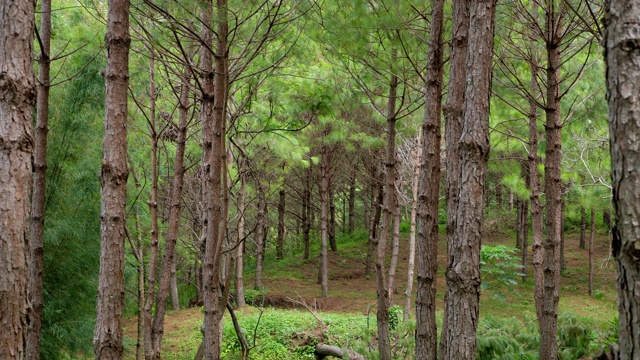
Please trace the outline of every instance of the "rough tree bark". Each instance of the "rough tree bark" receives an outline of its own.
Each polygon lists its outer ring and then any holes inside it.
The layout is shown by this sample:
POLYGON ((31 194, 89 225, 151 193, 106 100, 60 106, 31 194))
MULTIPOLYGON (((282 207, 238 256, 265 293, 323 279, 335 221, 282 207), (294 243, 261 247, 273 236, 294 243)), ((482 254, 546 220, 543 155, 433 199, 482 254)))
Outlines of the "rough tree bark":
MULTIPOLYGON (((224 222, 222 195, 223 159, 226 155, 224 145, 226 114, 226 102, 228 94, 228 71, 227 62, 228 58, 227 39, 228 35, 227 0, 217 0, 215 22, 217 26, 216 36, 217 40, 215 51, 215 71, 206 74, 207 77, 213 77, 212 87, 213 93, 207 92, 204 96, 213 98, 212 105, 212 118, 203 120, 212 122, 210 143, 205 145, 210 146, 210 156, 205 164, 205 172, 203 180, 206 184, 202 187, 206 190, 204 199, 206 216, 206 226, 205 247, 203 261, 204 333, 204 351, 206 359, 219 359, 220 355, 222 335, 222 319, 226 306, 226 300, 221 282, 221 267, 226 226, 224 222)), ((203 52, 207 52, 206 46, 203 52)))
POLYGON ((416 359, 437 359, 437 332, 435 307, 436 297, 437 248, 438 236, 438 210, 440 186, 440 164, 441 126, 443 74, 443 55, 442 32, 444 5, 444 0, 431 0, 432 11, 427 70, 425 88, 425 107, 424 118, 421 130, 424 139, 421 150, 421 157, 418 194, 418 225, 417 229, 418 257, 418 273, 416 311, 416 359))
POLYGON ((394 302, 394 295, 397 291, 397 285, 395 281, 395 278, 398 260, 399 252, 400 232, 401 212, 397 191, 394 191, 394 210, 393 219, 392 242, 391 248, 392 249, 389 266, 388 281, 389 303, 392 306, 394 302))
POLYGON ((371 269, 373 261, 374 248, 378 237, 378 223, 379 225, 382 210, 382 206, 384 199, 384 186, 383 182, 379 181, 379 174, 375 165, 374 165, 371 172, 372 176, 372 188, 371 215, 369 219, 369 237, 365 265, 365 276, 367 277, 371 275, 371 269))
MULTIPOLYGON (((376 253, 375 270, 376 278, 377 300, 377 320, 378 348, 381 360, 391 360, 391 351, 389 321, 389 303, 388 280, 385 268, 386 251, 388 240, 390 235, 395 205, 394 203, 395 195, 396 169, 395 143, 396 131, 396 109, 398 78, 395 74, 390 75, 389 89, 389 93, 386 118, 387 122, 387 133, 385 166, 386 170, 384 184, 384 200, 382 206, 382 216, 379 236, 375 245, 376 253)), ((392 48, 392 61, 397 58, 397 48, 392 48)))
POLYGON ((35 142, 33 160, 34 167, 29 246, 30 246, 29 289, 32 306, 31 310, 27 344, 27 359, 40 360, 43 299, 44 240, 44 221, 47 160, 47 145, 50 75, 51 0, 42 0, 40 9, 41 17, 39 35, 40 53, 38 69, 36 116, 35 142))
POLYGON ((260 290, 263 288, 262 282, 264 243, 264 235, 266 219, 266 208, 267 206, 264 186, 260 184, 258 186, 258 201, 257 220, 255 236, 256 242, 256 266, 254 282, 254 290, 260 290))
POLYGON ((336 225, 335 214, 334 189, 330 178, 329 183, 329 196, 328 200, 329 208, 329 220, 328 227, 329 245, 332 252, 337 252, 337 246, 335 234, 336 225))
MULTIPOLYGON (((540 200, 540 186, 538 166, 539 162, 538 155, 537 102, 537 97, 539 93, 537 79, 538 75, 539 63, 536 51, 532 51, 532 57, 530 60, 529 67, 531 74, 529 86, 530 94, 536 97, 529 99, 528 121, 529 131, 529 151, 527 164, 528 166, 528 180, 527 184, 530 194, 529 198, 531 206, 532 232, 532 246, 534 281, 535 285, 542 280, 542 251, 543 221, 542 206, 540 200)), ((531 13, 537 14, 537 4, 532 3, 532 9, 531 13)), ((537 289, 542 289, 540 284, 533 286, 537 289)), ((531 34, 531 40, 535 42, 535 35, 531 34)), ((536 302, 536 308, 539 312, 538 305, 536 302)), ((534 297, 540 297, 541 295, 534 295, 534 297)))
POLYGON ((559 69, 561 60, 559 45, 562 34, 558 33, 560 17, 555 12, 555 1, 548 1, 545 10, 545 40, 547 61, 546 72, 546 106, 545 110, 546 120, 545 128, 546 142, 544 183, 546 202, 546 236, 542 245, 543 250, 541 275, 543 281, 535 281, 535 287, 536 305, 541 335, 540 348, 540 360, 555 360, 557 356, 557 311, 559 299, 561 260, 560 254, 562 225, 561 136, 559 69))
POLYGON ((33 39, 35 2, 31 1, 0 2, 0 274, 0 323, 2 327, 0 334, 0 359, 26 359, 29 304, 29 272, 28 268, 29 248, 29 201, 32 167, 32 157, 34 145, 32 119, 36 98, 35 77, 33 69, 33 39))
POLYGON ((164 320, 172 276, 172 272, 175 273, 175 263, 176 249, 181 211, 182 194, 184 179, 184 158, 186 146, 186 140, 188 120, 189 97, 190 89, 188 76, 184 74, 182 80, 179 104, 179 113, 178 134, 175 158, 174 163, 174 175, 172 184, 169 215, 169 226, 165 240, 165 251, 163 265, 160 275, 156 300, 155 311, 151 330, 152 348, 151 354, 146 354, 146 357, 156 360, 160 359, 162 339, 164 332, 164 320))
POLYGON ((123 354, 122 318, 124 303, 124 258, 126 187, 128 174, 127 163, 127 108, 129 75, 128 64, 129 49, 131 40, 129 34, 129 0, 110 0, 105 39, 107 50, 107 66, 105 72, 106 89, 105 106, 106 119, 105 124, 102 167, 100 177, 102 192, 101 217, 101 250, 97 302, 97 315, 93 343, 96 359, 121 359, 123 354))
POLYGON ((448 345, 447 352, 443 354, 443 359, 460 360, 476 358, 476 334, 478 321, 480 288, 480 252, 484 202, 483 196, 489 149, 489 103, 493 47, 493 34, 496 0, 477 0, 471 2, 470 9, 469 38, 467 65, 467 85, 465 91, 465 101, 462 134, 460 138, 460 187, 453 242, 450 246, 449 261, 446 272, 447 286, 447 328, 444 334, 448 345))
POLYGON ((638 288, 640 284, 640 210, 637 206, 640 202, 640 194, 637 190, 640 186, 640 151, 638 139, 640 135, 640 82, 640 52, 640 7, 635 0, 610 0, 607 7, 604 42, 607 68, 607 97, 609 105, 609 114, 610 146, 613 177, 613 199, 615 218, 615 224, 613 231, 612 252, 617 261, 618 273, 618 293, 620 360, 640 359, 640 302, 638 302, 638 288))
POLYGON ((145 332, 145 358, 150 359, 154 358, 153 335, 153 316, 152 312, 155 299, 157 257, 158 249, 158 238, 159 234, 158 227, 158 159, 157 155, 158 151, 158 135, 156 125, 156 111, 155 84, 154 77, 155 73, 154 56, 154 50, 152 46, 149 46, 150 55, 149 68, 149 92, 150 96, 149 117, 149 129, 151 141, 151 195, 148 204, 150 210, 151 226, 151 242, 149 248, 149 259, 147 275, 147 293, 144 312, 145 332))
MULTIPOLYGON (((459 144, 462 131, 462 117, 464 104, 469 23, 469 1, 458 0, 453 2, 453 18, 450 61, 450 74, 448 86, 448 95, 443 110, 445 121, 446 165, 446 180, 447 218, 446 230, 447 236, 447 250, 449 254, 453 251, 451 247, 453 243, 453 234, 456 227, 456 216, 460 183, 460 159, 459 144)), ((446 333, 448 326, 447 320, 448 308, 446 298, 443 318, 442 333, 446 333)), ((447 337, 441 337, 440 348, 441 357, 448 352, 447 337)))

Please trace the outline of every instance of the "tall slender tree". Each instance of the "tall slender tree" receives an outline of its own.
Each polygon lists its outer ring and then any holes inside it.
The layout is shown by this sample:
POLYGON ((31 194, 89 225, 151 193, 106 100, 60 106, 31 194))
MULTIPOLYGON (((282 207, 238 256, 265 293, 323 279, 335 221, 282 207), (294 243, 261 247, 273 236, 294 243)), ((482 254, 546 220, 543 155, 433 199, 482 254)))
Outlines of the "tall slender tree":
POLYGON ((3 329, 0 333, 0 358, 13 359, 25 359, 28 325, 27 315, 30 311, 29 292, 29 274, 28 265, 29 253, 28 230, 33 146, 34 148, 32 118, 36 98, 35 77, 33 69, 33 40, 35 3, 31 1, 24 2, 1 2, 0 7, 0 255, 0 268, 2 272, 0 279, 0 319, 3 329))
POLYGON ((105 39, 107 50, 107 66, 105 72, 106 89, 105 108, 106 113, 102 167, 100 177, 102 190, 101 231, 101 249, 97 304, 97 316, 93 344, 96 359, 121 359, 123 354, 123 344, 122 321, 124 302, 124 258, 126 187, 128 174, 127 161, 127 109, 129 73, 129 50, 131 40, 129 34, 129 0, 110 0, 105 39))
POLYGON ((421 151, 422 155, 420 167, 420 177, 418 193, 418 278, 416 309, 416 359, 437 359, 437 335, 435 307, 436 297, 437 248, 438 236, 438 210, 440 187, 441 110, 443 79, 443 55, 442 32, 444 4, 444 0, 431 0, 431 26, 426 81, 424 121, 421 128, 424 138, 421 151))
MULTIPOLYGON (((215 55, 215 70, 207 76, 213 76, 212 87, 213 93, 207 94, 213 98, 211 118, 204 121, 211 121, 210 133, 210 142, 204 146, 211 147, 205 167, 204 188, 205 215, 206 221, 205 244, 203 261, 204 311, 204 343, 205 359, 219 359, 220 355, 222 335, 222 319, 226 306, 226 296, 228 289, 222 284, 223 276, 222 260, 226 226, 224 220, 222 197, 223 158, 226 152, 224 146, 226 114, 226 104, 228 92, 228 50, 227 46, 228 28, 228 9, 226 0, 217 0, 215 7, 215 21, 217 25, 215 55)), ((202 27, 208 27, 210 23, 204 22, 202 27)))
POLYGON ((144 313, 145 333, 145 356, 148 360, 154 356, 153 343, 153 313, 156 291, 156 273, 158 254, 159 241, 158 214, 158 182, 159 178, 158 169, 158 142, 160 134, 156 122, 156 95, 155 72, 155 52, 152 44, 148 48, 150 54, 149 65, 149 99, 150 97, 148 124, 151 143, 151 194, 148 204, 150 212, 151 222, 150 242, 149 247, 149 261, 147 275, 147 295, 145 299, 144 313))
MULTIPOLYGON (((462 119, 464 104, 469 24, 469 2, 458 0, 453 2, 453 18, 450 59, 450 74, 447 88, 448 94, 443 110, 445 121, 446 176, 447 221, 446 225, 447 241, 447 251, 449 255, 453 251, 454 233, 456 226, 460 179, 459 143, 462 131, 462 119)), ((445 305, 443 318, 442 333, 448 333, 448 303, 445 297, 445 305)), ((440 343, 440 353, 443 357, 448 351, 447 337, 442 336, 440 343)))
POLYGON ((407 268, 407 283, 405 295, 405 302, 403 314, 403 321, 408 321, 410 316, 413 290, 415 261, 416 255, 416 233, 418 198, 419 180, 421 171, 422 153, 422 131, 419 131, 417 138, 417 148, 411 154, 415 153, 413 161, 412 192, 412 202, 410 219, 409 250, 409 256, 407 268))
POLYGON ((32 304, 32 311, 30 319, 27 347, 27 358, 36 360, 40 358, 43 303, 44 238, 44 217, 46 198, 47 141, 49 110, 50 68, 51 18, 51 0, 42 0, 40 10, 41 16, 38 42, 40 46, 40 53, 38 63, 38 75, 34 158, 33 164, 34 168, 29 247, 30 245, 30 274, 29 278, 30 296, 32 304))
MULTIPOLYGON (((388 287, 389 280, 385 271, 386 251, 388 241, 390 237, 395 209, 396 198, 395 193, 396 171, 396 124, 398 112, 397 104, 398 98, 397 93, 399 81, 397 74, 392 72, 389 79, 388 101, 386 110, 387 134, 385 161, 384 196, 382 207, 380 233, 375 244, 376 252, 375 268, 377 296, 377 306, 378 348, 381 360, 391 360, 391 354, 389 315, 389 309, 390 303, 388 287)), ((397 59, 397 48, 393 47, 391 58, 397 59)))
POLYGON ((156 299, 155 312, 151 329, 151 336, 152 344, 145 352, 146 358, 160 359, 162 338, 164 333, 164 323, 165 311, 168 300, 172 272, 175 271, 176 255, 176 247, 181 209, 185 167, 184 166, 184 156, 186 147, 189 110, 190 78, 188 70, 182 75, 179 99, 178 98, 179 117, 176 152, 174 163, 174 176, 172 182, 171 196, 169 210, 169 226, 165 240, 165 248, 163 265, 160 275, 156 299), (152 350, 147 354, 149 348, 152 350))
POLYGON ((329 167, 331 152, 327 144, 323 144, 321 147, 320 171, 319 182, 320 205, 321 209, 320 214, 321 251, 320 273, 320 280, 322 295, 324 297, 328 297, 329 293, 328 280, 328 258, 329 224, 329 179, 330 175, 329 171, 329 167))
POLYGON ((491 77, 493 46, 493 35, 496 0, 477 0, 470 3, 469 39, 466 71, 468 75, 466 85, 462 129, 459 146, 460 174, 459 182, 460 186, 453 241, 450 245, 449 262, 446 270, 447 288, 447 329, 443 336, 447 344, 446 352, 442 354, 443 359, 476 359, 476 335, 479 311, 480 283, 480 255, 481 237, 484 206, 484 189, 489 149, 489 95, 491 91, 491 77))

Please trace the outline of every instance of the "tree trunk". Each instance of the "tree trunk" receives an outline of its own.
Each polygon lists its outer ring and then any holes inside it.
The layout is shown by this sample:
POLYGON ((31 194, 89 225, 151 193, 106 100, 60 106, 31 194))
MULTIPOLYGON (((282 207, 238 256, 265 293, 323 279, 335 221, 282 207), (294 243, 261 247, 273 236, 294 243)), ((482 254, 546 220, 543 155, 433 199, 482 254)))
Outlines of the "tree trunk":
POLYGON ((244 279, 243 275, 244 261, 245 228, 245 211, 246 173, 243 167, 245 161, 241 159, 239 167, 240 187, 238 191, 237 205, 238 209, 237 209, 239 217, 238 222, 238 242, 236 250, 236 277, 235 281, 236 297, 236 302, 239 309, 246 306, 244 291, 244 279))
MULTIPOLYGON (((384 188, 384 198, 380 231, 377 243, 374 244, 376 249, 376 259, 375 263, 377 296, 377 314, 378 348, 381 360, 391 360, 391 351, 389 321, 389 303, 388 280, 385 268, 386 252, 387 244, 391 230, 391 223, 393 218, 395 205, 396 160, 395 151, 396 123, 396 109, 398 78, 392 73, 389 84, 389 96, 387 112, 387 134, 385 166, 386 170, 384 188)), ((392 63, 397 57, 397 49, 392 47, 392 63)))
POLYGON ((97 316, 93 342, 96 359, 121 359, 123 352, 122 318, 124 303, 124 250, 126 207, 126 187, 128 174, 127 163, 127 109, 129 72, 128 67, 128 59, 130 43, 129 28, 129 0, 110 0, 105 40, 107 49, 107 66, 105 72, 106 89, 105 106, 106 119, 105 124, 102 167, 100 176, 102 192, 101 218, 101 251, 97 301, 97 316))
POLYGON ((31 313, 29 293, 29 197, 31 188, 32 158, 34 147, 32 118, 36 97, 36 89, 33 65, 33 39, 35 2, 30 1, 0 2, 0 85, 0 268, 3 272, 0 276, 0 323, 2 327, 0 334, 0 359, 26 359, 29 321, 28 317, 31 313))
POLYGON ((560 100, 559 93, 560 89, 559 76, 560 59, 559 36, 556 31, 558 19, 553 11, 546 11, 545 28, 547 42, 546 97, 546 106, 545 110, 546 120, 546 151, 544 179, 546 203, 546 237, 543 245, 542 274, 542 282, 537 282, 538 287, 543 286, 535 290, 537 295, 536 302, 540 304, 537 309, 541 335, 540 360, 555 360, 557 356, 557 311, 559 299, 559 286, 561 266, 560 249, 561 245, 562 221, 561 137, 560 100))
POLYGON ((170 287, 171 303, 173 311, 180 310, 180 305, 179 292, 177 274, 177 260, 174 260, 171 270, 170 279, 170 287))
MULTIPOLYGON (((562 274, 565 270, 565 230, 566 208, 566 202, 563 195, 562 197, 561 204, 561 208, 560 243, 560 270, 562 274)), ((564 193, 566 187, 562 186, 561 188, 561 192, 564 193)))
MULTIPOLYGON (((144 312, 145 306, 145 283, 144 242, 141 228, 140 207, 139 202, 136 202, 135 207, 135 228, 137 236, 137 248, 132 250, 135 251, 136 260, 138 261, 137 269, 138 281, 138 296, 137 307, 138 311, 137 326, 136 356, 136 360, 140 360, 144 358, 145 324, 144 312)), ((133 175, 136 190, 139 194, 141 190, 141 186, 134 167, 132 163, 130 163, 131 168, 130 170, 133 175)))
POLYGON ((460 140, 460 179, 459 204, 456 213, 456 226, 450 246, 449 261, 446 273, 447 285, 447 331, 442 336, 446 338, 448 348, 442 359, 463 360, 476 358, 476 334, 478 321, 480 289, 480 258, 481 236, 484 206, 483 199, 489 148, 489 101, 493 47, 493 32, 496 0, 480 1, 471 1, 470 10, 469 41, 467 67, 468 78, 465 93, 464 120, 463 130, 460 140))
POLYGON ((403 321, 408 321, 410 317, 413 288, 414 278, 414 271, 416 255, 416 225, 418 201, 418 189, 421 170, 422 152, 422 131, 418 132, 417 146, 415 151, 414 168, 412 191, 412 207, 410 219, 411 225, 409 239, 409 251, 408 268, 407 285, 405 295, 405 300, 403 316, 403 321))
MULTIPOLYGON (((446 180, 447 218, 446 228, 447 238, 447 250, 449 255, 453 250, 453 234, 456 227, 456 216, 460 183, 460 139, 462 132, 462 119, 464 104, 469 24, 469 1, 453 1, 453 18, 450 60, 450 74, 448 86, 448 96, 443 111, 445 119, 446 164, 446 180)), ((440 348, 440 356, 444 358, 448 351, 447 337, 441 337, 440 348)), ((443 318, 442 333, 447 334, 448 303, 445 298, 445 305, 443 318)))
POLYGON ((523 200, 522 226, 523 230, 522 243, 522 264, 523 282, 526 277, 527 273, 526 269, 528 257, 528 245, 529 247, 528 238, 528 213, 529 201, 523 200))
POLYGON ((640 153, 637 140, 640 135, 640 103, 637 99, 640 89, 640 71, 637 55, 640 36, 637 25, 640 21, 640 10, 636 1, 626 0, 613 0, 608 3, 605 19, 605 58, 607 66, 607 96, 609 107, 609 125, 612 172, 613 198, 615 225, 613 229, 612 252, 617 261, 618 273, 619 346, 620 360, 640 359, 640 303, 638 299, 638 286, 640 279, 638 230, 640 222, 640 194, 637 190, 640 186, 640 153))
POLYGON ((496 181, 495 189, 496 201, 497 208, 500 210, 502 210, 503 206, 502 193, 502 183, 501 185, 499 177, 496 181))
POLYGON ((266 203, 265 190, 262 185, 258 185, 258 202, 257 221, 255 238, 256 240, 256 256, 255 254, 256 262, 254 290, 261 290, 263 287, 262 282, 264 243, 264 234, 266 219, 266 203))
POLYGON ((144 339, 145 335, 144 318, 145 281, 144 262, 144 253, 141 239, 138 243, 138 257, 139 261, 138 270, 138 311, 137 328, 136 351, 136 360, 140 360, 144 358, 144 339))
POLYGON ((394 191, 395 202, 393 218, 392 245, 392 251, 389 266, 388 284, 389 300, 389 304, 393 306, 394 300, 394 294, 397 293, 397 285, 395 281, 395 277, 398 259, 399 252, 400 230, 401 215, 400 214, 400 207, 398 198, 397 191, 394 191))
POLYGON ((603 211, 603 222, 607 229, 610 230, 611 230, 612 226, 612 223, 611 214, 608 208, 603 211))
MULTIPOLYGON (((374 193, 374 201, 372 201, 372 206, 369 227, 369 236, 366 259, 365 262, 365 276, 367 277, 371 275, 371 269, 373 261, 373 256, 375 245, 378 240, 378 225, 380 221, 384 196, 383 183, 377 180, 374 180, 377 184, 374 193)), ((375 170, 374 173, 378 176, 375 170)), ((377 177, 373 178, 377 179, 377 177)))
POLYGON ((595 211, 593 207, 591 209, 591 230, 589 244, 589 296, 593 296, 593 283, 594 267, 593 269, 594 262, 593 256, 594 256, 593 252, 594 240, 596 231, 595 216, 595 211))
POLYGON ((304 247, 303 260, 309 259, 310 246, 311 214, 312 209, 311 204, 311 195, 310 172, 310 168, 305 171, 304 185, 303 202, 303 212, 302 216, 303 236, 304 247))
POLYGON ((150 209, 151 227, 151 241, 149 251, 149 261, 147 275, 147 292, 144 315, 145 327, 145 359, 156 359, 154 343, 153 314, 152 313, 155 300, 156 282, 156 276, 158 245, 158 159, 158 134, 156 130, 156 107, 154 73, 154 51, 152 45, 149 48, 150 53, 149 90, 150 97, 149 118, 151 145, 151 197, 148 203, 150 209))
POLYGON ((356 184, 356 170, 355 167, 349 180, 349 190, 348 205, 349 209, 348 218, 348 234, 353 234, 355 227, 355 206, 356 184))
POLYGON ((40 359, 43 302, 44 237, 44 223, 47 158, 47 145, 50 75, 51 2, 52 0, 42 0, 40 9, 41 17, 39 34, 40 38, 40 55, 38 69, 39 77, 37 87, 36 122, 33 162, 34 167, 29 246, 30 246, 29 287, 31 306, 30 322, 28 332, 26 358, 36 360, 40 359))
POLYGON ((516 204, 516 245, 515 243, 516 248, 521 249, 523 245, 524 227, 523 221, 524 213, 524 201, 520 199, 516 199, 516 204))
MULTIPOLYGON (((538 166, 538 140, 537 117, 537 108, 536 99, 529 99, 529 111, 528 115, 529 125, 529 150, 528 159, 529 177, 528 186, 530 193, 531 212, 532 224, 532 248, 534 280, 534 296, 537 313, 539 317, 543 310, 542 306, 543 276, 543 270, 542 266, 543 260, 543 218, 542 207, 540 201, 540 186, 538 166)), ((539 61, 534 50, 529 66, 531 74, 529 90, 537 98, 539 93, 537 80, 539 65, 539 61)), ((532 13, 537 13, 538 7, 537 3, 532 3, 532 13)), ((531 40, 535 41, 535 35, 531 35, 531 40)))
POLYGON ((586 230, 587 226, 586 215, 586 210, 584 206, 581 206, 580 211, 581 218, 580 219, 581 227, 579 243, 579 249, 585 249, 586 247, 586 230))
MULTIPOLYGON (((227 63, 228 57, 227 44, 228 28, 226 0, 217 0, 216 7, 217 39, 215 59, 215 72, 207 72, 205 76, 209 77, 213 76, 213 86, 207 89, 206 97, 212 96, 213 101, 212 118, 204 120, 212 122, 210 144, 210 156, 205 165, 204 187, 207 195, 204 199, 207 223, 206 224, 205 248, 203 260, 204 312, 204 350, 206 359, 220 359, 220 355, 222 335, 222 317, 224 313, 226 300, 221 283, 223 277, 221 273, 222 253, 226 227, 222 197, 222 176, 226 176, 223 172, 223 159, 226 154, 224 143, 226 114, 226 102, 228 94, 228 70, 227 63)), ((212 37, 211 30, 206 30, 207 36, 212 37)), ((202 52, 208 52, 205 46, 202 52)))
POLYGON ((278 220, 278 227, 276 247, 276 256, 277 260, 283 260, 284 234, 284 226, 285 204, 285 192, 284 187, 279 190, 278 220))
POLYGON ((327 146, 323 144, 320 162, 320 179, 319 190, 321 201, 321 217, 320 221, 321 237, 321 251, 320 272, 319 270, 321 288, 323 297, 327 297, 329 292, 328 285, 328 254, 329 220, 328 215, 329 199, 329 182, 328 165, 329 167, 328 151, 327 146))
POLYGON ((437 359, 436 296, 437 246, 438 239, 440 182, 441 145, 441 112, 443 77, 443 56, 442 35, 444 0, 431 0, 432 15, 425 89, 425 107, 424 118, 421 131, 425 139, 419 149, 420 166, 416 166, 415 177, 419 177, 419 189, 414 188, 414 197, 418 203, 418 275, 416 309, 416 359, 437 359))
POLYGON ((174 175, 172 184, 169 215, 169 226, 165 240, 165 251, 163 265, 160 276, 155 307, 155 311, 151 333, 152 345, 152 353, 147 352, 146 357, 156 360, 160 359, 162 339, 164 331, 164 318, 170 289, 175 289, 175 295, 171 292, 173 305, 179 307, 177 292, 177 284, 172 286, 170 281, 176 277, 176 249, 181 211, 181 206, 184 178, 184 158, 186 146, 190 87, 188 78, 185 73, 182 80, 179 108, 178 136, 174 164, 174 175))
POLYGON ((319 343, 315 345, 315 349, 314 354, 318 360, 322 360, 329 356, 336 357, 340 359, 357 360, 363 360, 366 358, 364 356, 349 349, 342 348, 335 346, 319 343))
POLYGON ((336 224, 335 215, 335 209, 333 185, 330 180, 329 185, 329 220, 328 227, 329 243, 331 251, 337 252, 337 245, 335 235, 336 224))

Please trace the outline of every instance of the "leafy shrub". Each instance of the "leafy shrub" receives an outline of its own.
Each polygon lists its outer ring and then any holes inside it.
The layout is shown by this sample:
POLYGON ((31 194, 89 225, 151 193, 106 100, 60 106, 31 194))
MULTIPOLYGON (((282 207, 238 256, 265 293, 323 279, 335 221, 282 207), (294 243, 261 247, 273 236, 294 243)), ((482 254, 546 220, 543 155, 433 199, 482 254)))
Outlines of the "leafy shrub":
MULTIPOLYGON (((477 344, 478 360, 509 359, 537 359, 540 345, 540 336, 537 322, 535 318, 527 319, 524 324, 515 318, 501 319, 488 317, 481 319, 478 330, 477 344)), ((593 330, 594 324, 588 319, 581 318, 569 313, 562 313, 558 319, 558 332, 559 360, 574 360, 589 356, 597 350, 605 347, 608 343, 617 341, 617 333, 615 329, 617 321, 612 321, 610 325, 601 330, 593 330)))
POLYGON ((395 330, 402 319, 403 312, 401 308, 397 305, 396 305, 389 307, 389 326, 391 331, 395 330))
POLYGON ((594 330, 591 334, 591 339, 590 348, 589 352, 593 354, 599 350, 607 347, 611 343, 619 343, 619 325, 618 316, 608 322, 600 329, 594 330))
MULTIPOLYGON (((520 262, 520 258, 514 255, 518 249, 502 245, 491 246, 483 245, 481 249, 481 269, 483 278, 481 288, 485 290, 495 283, 506 286, 512 292, 516 294, 514 286, 518 284, 519 277, 523 276, 522 271, 523 266, 520 262)), ((499 291, 495 291, 494 296, 503 297, 499 291)))
POLYGON ((262 302, 264 296, 268 291, 268 289, 264 288, 266 289, 257 290, 250 288, 246 288, 244 291, 245 298, 245 302, 248 304, 259 306, 262 302))
POLYGON ((411 229, 411 223, 407 221, 402 221, 400 224, 400 231, 402 234, 406 234, 410 233, 411 229))

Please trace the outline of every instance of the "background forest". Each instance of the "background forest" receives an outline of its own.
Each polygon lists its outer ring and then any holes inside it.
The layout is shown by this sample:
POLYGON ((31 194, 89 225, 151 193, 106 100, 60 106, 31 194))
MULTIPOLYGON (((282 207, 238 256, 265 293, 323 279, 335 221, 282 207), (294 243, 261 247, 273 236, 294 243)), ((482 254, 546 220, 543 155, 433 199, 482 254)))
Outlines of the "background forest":
MULTIPOLYGON (((126 193, 124 247, 124 355, 131 358, 191 358, 203 355, 201 325, 207 299, 214 299, 223 325, 220 358, 299 359, 343 351, 373 359, 434 358, 443 322, 451 324, 444 303, 464 292, 451 289, 458 267, 477 271, 463 287, 478 296, 471 359, 576 359, 589 356, 617 339, 614 259, 610 259, 611 180, 601 21, 604 3, 586 0, 493 2, 492 37, 483 43, 479 33, 469 30, 469 54, 487 55, 490 71, 485 79, 455 74, 454 66, 465 66, 466 33, 462 37, 459 1, 313 1, 233 0, 216 2, 147 0, 130 3, 130 43, 126 122, 126 193), (487 103, 486 142, 462 147, 462 103, 472 95, 487 103), (458 155, 476 147, 486 159, 477 176, 460 177, 458 155), (466 227, 453 202, 479 216, 466 227), (454 189, 476 186, 477 201, 468 201, 454 189), (466 245, 477 250, 468 263, 453 254, 466 245), (476 95, 463 90, 472 78, 476 95), (537 301, 555 303, 543 312, 537 301), (214 298, 202 292, 217 288, 214 298), (430 346, 418 339, 434 339, 430 346)), ((49 98, 44 124, 46 165, 35 169, 46 169, 46 189, 43 195, 42 321, 41 358, 49 359, 90 357, 95 324, 101 245, 101 181, 105 165, 102 147, 114 142, 105 137, 105 80, 113 77, 106 66, 107 1, 44 0, 36 9, 35 71, 49 98)), ((459 337, 451 325, 442 339, 459 337)), ((444 339, 439 351, 453 358, 444 339)), ((485 13, 473 7, 472 19, 485 13)), ((205 320, 204 332, 215 327, 205 320)))

